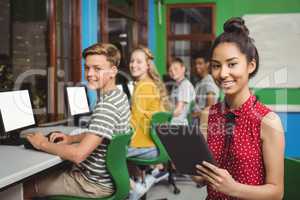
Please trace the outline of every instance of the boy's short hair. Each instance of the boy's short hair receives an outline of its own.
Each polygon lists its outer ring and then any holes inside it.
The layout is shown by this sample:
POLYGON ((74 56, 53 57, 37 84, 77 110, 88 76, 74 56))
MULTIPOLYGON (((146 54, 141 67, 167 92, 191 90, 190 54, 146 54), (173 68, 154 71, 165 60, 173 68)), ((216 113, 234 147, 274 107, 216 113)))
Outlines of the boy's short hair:
POLYGON ((92 55, 103 55, 107 57, 107 61, 111 63, 112 66, 114 66, 118 67, 120 63, 121 57, 121 56, 120 52, 118 48, 112 44, 108 43, 97 43, 91 46, 90 46, 83 51, 82 56, 85 60, 87 56, 92 55))
POLYGON ((195 53, 194 54, 192 57, 194 61, 199 58, 202 58, 205 62, 206 63, 210 61, 208 53, 208 51, 203 51, 195 53))
POLYGON ((199 55, 195 57, 194 61, 196 61, 196 59, 200 59, 199 58, 204 60, 205 63, 208 63, 210 61, 208 57, 204 55, 199 55))
POLYGON ((183 60, 181 58, 177 57, 176 57, 172 59, 170 63, 170 64, 177 63, 182 64, 180 65, 185 66, 183 60))

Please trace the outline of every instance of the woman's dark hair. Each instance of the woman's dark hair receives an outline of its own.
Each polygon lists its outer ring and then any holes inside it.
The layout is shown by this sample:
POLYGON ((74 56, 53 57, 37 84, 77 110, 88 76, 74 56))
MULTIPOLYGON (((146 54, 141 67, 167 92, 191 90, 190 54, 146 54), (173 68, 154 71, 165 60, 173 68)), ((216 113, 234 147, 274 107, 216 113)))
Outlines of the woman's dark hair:
POLYGON ((259 57, 257 49, 254 44, 254 40, 253 39, 249 37, 249 31, 245 24, 244 20, 242 18, 238 17, 233 17, 225 22, 223 27, 224 31, 222 34, 217 37, 211 47, 209 57, 212 58, 212 55, 214 50, 219 44, 224 43, 232 43, 236 44, 236 45, 242 53, 246 55, 247 61, 250 62, 253 60, 257 61, 256 62, 256 67, 254 71, 249 75, 249 78, 251 78, 257 73, 259 66, 259 57))

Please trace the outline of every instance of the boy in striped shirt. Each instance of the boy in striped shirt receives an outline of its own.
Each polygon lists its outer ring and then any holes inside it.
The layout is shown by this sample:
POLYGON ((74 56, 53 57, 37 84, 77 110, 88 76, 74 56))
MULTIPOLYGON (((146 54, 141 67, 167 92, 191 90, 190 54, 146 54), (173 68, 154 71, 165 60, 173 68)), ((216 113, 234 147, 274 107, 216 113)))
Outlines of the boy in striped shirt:
POLYGON ((60 195, 68 195, 84 197, 103 197, 110 196, 115 190, 111 177, 107 170, 105 160, 107 147, 113 134, 117 134, 129 131, 130 108, 126 95, 115 86, 115 79, 117 74, 121 56, 119 50, 112 44, 98 43, 89 47, 83 51, 83 57, 85 60, 85 74, 89 88, 96 89, 101 91, 101 97, 94 109, 89 126, 88 131, 77 135, 67 135, 58 132, 52 133, 49 140, 40 133, 29 134, 27 138, 33 145, 36 148, 46 152, 60 156, 63 159, 68 160, 74 163, 71 168, 66 169, 62 169, 52 174, 48 174, 42 177, 37 177, 33 185, 32 182, 24 185, 24 195, 25 199, 30 199, 37 196, 60 195), (58 143, 53 142, 58 138, 62 140, 58 143), (78 145, 70 145, 73 143, 78 143, 78 145))

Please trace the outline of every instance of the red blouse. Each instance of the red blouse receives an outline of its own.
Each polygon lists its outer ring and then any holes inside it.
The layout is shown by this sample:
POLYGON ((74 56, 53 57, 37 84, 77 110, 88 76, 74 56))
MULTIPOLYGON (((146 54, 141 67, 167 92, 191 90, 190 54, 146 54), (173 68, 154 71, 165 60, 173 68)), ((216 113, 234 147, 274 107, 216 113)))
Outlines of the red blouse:
MULTIPOLYGON (((225 150, 225 122, 229 120, 224 116, 228 116, 229 110, 226 106, 224 102, 212 106, 209 112, 208 127, 208 135, 207 139, 208 145, 213 154, 216 161, 219 167, 227 170, 237 182, 250 185, 261 185, 265 183, 265 172, 263 160, 262 145, 260 137, 261 119, 271 111, 268 108, 258 101, 252 94, 242 106, 235 110, 231 110, 230 112, 235 115, 233 132, 227 150, 225 150)), ((230 197, 224 194, 217 192, 208 186, 208 194, 207 199, 229 200, 237 198, 230 197)))

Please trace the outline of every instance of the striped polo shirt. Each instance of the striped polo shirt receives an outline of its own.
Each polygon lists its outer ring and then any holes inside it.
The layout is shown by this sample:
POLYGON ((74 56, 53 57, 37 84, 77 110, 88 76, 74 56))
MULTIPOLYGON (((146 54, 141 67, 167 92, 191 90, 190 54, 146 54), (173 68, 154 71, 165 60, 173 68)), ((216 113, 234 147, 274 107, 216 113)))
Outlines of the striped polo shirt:
POLYGON ((130 127, 130 109, 127 97, 123 92, 118 89, 116 89, 103 94, 95 107, 89 124, 88 132, 98 135, 99 137, 103 137, 102 143, 82 162, 78 166, 84 177, 89 181, 96 184, 106 187, 110 189, 114 189, 114 185, 106 166, 105 159, 108 145, 113 135, 128 132, 130 127))

